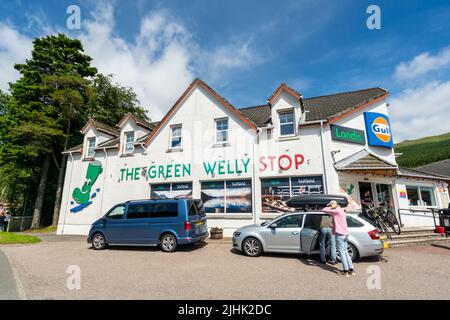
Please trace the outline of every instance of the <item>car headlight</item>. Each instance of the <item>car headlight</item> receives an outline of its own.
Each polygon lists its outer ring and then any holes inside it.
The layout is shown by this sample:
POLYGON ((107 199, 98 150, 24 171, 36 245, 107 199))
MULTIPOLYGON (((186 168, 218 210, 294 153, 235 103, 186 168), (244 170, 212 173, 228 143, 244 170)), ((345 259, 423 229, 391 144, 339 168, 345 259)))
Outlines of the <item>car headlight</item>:
POLYGON ((233 236, 238 237, 240 236, 241 232, 235 231, 233 234, 233 236))

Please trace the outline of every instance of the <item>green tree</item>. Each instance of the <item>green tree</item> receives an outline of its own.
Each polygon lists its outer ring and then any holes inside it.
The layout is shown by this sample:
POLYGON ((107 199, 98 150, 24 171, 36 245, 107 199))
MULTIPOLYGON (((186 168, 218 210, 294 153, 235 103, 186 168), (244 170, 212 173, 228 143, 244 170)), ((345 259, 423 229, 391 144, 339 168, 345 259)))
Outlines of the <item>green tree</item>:
POLYGON ((42 210, 51 158, 55 153, 58 143, 64 136, 64 128, 58 120, 60 113, 53 103, 51 91, 44 81, 49 76, 60 76, 71 75, 86 78, 96 75, 96 69, 90 66, 91 58, 84 54, 82 45, 79 40, 71 39, 62 34, 58 35, 34 39, 31 57, 23 64, 15 64, 15 69, 19 71, 22 76, 16 82, 10 85, 11 98, 8 104, 7 111, 3 117, 8 118, 4 122, 0 140, 7 141, 6 145, 0 150, 0 163, 16 158, 18 165, 24 169, 31 168, 34 176, 38 176, 38 185, 33 216, 32 229, 40 226, 42 210), (23 160, 17 158, 21 155, 25 156, 23 160))

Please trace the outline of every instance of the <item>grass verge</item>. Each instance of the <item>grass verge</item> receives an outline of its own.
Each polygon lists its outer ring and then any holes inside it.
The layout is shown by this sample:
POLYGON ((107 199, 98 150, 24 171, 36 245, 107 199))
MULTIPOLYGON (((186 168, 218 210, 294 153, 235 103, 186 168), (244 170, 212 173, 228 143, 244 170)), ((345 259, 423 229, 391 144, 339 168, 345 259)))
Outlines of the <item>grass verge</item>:
POLYGON ((49 226, 44 228, 38 229, 34 229, 26 230, 26 232, 33 233, 49 233, 56 232, 57 228, 57 226, 49 226))
POLYGON ((26 244, 37 243, 41 242, 41 239, 35 236, 18 234, 14 233, 6 232, 0 232, 0 245, 3 244, 26 244))

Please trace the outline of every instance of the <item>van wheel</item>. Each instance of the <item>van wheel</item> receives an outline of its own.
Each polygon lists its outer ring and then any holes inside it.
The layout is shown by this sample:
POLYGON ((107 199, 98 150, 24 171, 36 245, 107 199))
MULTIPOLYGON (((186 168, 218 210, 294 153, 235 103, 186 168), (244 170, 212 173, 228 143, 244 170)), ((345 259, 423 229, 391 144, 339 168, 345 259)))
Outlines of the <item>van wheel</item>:
POLYGON ((259 256, 262 252, 262 246, 261 242, 257 239, 252 237, 245 239, 242 244, 242 250, 243 252, 246 256, 255 257, 259 256))
POLYGON ((94 250, 102 250, 106 248, 106 241, 104 235, 101 233, 97 233, 93 235, 92 240, 92 246, 94 250))
POLYGON ((177 246, 177 241, 175 237, 171 234, 164 234, 161 238, 161 250, 164 252, 173 252, 176 250, 177 246))

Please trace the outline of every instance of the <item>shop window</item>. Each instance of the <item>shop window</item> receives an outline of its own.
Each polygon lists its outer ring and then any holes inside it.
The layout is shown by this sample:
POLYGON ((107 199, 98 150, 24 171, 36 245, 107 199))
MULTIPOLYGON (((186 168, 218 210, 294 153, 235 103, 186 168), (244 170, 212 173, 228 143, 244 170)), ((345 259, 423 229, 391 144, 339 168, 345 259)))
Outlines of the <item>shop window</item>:
POLYGON ((436 206, 436 202, 433 188, 431 187, 415 186, 406 186, 406 188, 409 204, 411 206, 436 206))
POLYGON ((132 153, 134 150, 134 132, 126 132, 125 135, 125 147, 124 153, 132 153))
POLYGON ((295 130, 294 111, 284 111, 279 113, 280 129, 280 135, 282 136, 289 135, 293 135, 295 132, 295 130))
POLYGON ((87 147, 87 157, 91 158, 94 157, 95 153, 96 142, 96 138, 94 137, 90 137, 92 138, 88 138, 87 141, 88 146, 87 147))
POLYGON ((228 142, 228 118, 223 118, 225 119, 216 119, 216 143, 224 143, 228 142))
POLYGON ((420 187, 420 194, 423 207, 424 206, 436 206, 436 204, 434 196, 433 188, 429 187, 420 187))
POLYGON ((293 196, 304 194, 312 194, 316 193, 319 194, 323 193, 323 185, 322 176, 303 176, 299 177, 273 178, 261 179, 261 193, 262 213, 275 213, 290 212, 290 208, 284 202, 293 196))
POLYGON ((180 125, 175 125, 171 127, 171 148, 181 148, 182 140, 182 126, 180 125))
POLYGON ((201 197, 206 213, 218 213, 216 214, 225 213, 241 213, 243 214, 252 213, 252 195, 251 180, 231 180, 229 181, 210 181, 201 183, 201 197))
POLYGON ((151 199, 163 199, 184 198, 188 198, 188 199, 192 198, 192 182, 187 182, 185 183, 175 183, 153 184, 151 186, 151 199))
POLYGON ((411 206, 418 206, 419 204, 419 198, 418 187, 408 186, 406 187, 409 204, 411 206))

